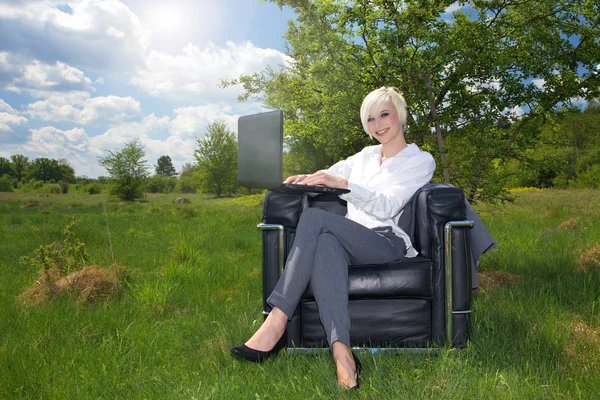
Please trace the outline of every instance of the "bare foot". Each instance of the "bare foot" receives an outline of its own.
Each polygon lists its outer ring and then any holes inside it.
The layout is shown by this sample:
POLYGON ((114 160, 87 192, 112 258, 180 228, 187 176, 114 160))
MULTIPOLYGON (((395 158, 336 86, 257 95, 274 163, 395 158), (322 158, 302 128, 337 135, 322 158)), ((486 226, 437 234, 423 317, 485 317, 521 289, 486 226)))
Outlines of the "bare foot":
POLYGON ((285 331, 287 324, 288 318, 286 314, 278 308, 275 307, 260 327, 255 333, 245 344, 248 347, 254 350, 263 351, 269 351, 273 349, 285 331))
POLYGON ((356 366, 350 348, 346 345, 340 342, 334 342, 332 346, 333 359, 336 366, 337 372, 336 370, 338 384, 344 388, 350 389, 357 385, 357 379, 356 366))

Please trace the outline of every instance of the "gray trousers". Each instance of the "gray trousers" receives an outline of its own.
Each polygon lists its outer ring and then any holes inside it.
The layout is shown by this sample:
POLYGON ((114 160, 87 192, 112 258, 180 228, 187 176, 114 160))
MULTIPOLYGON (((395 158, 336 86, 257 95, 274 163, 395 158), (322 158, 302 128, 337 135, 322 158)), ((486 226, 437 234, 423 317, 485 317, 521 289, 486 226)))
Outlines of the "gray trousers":
POLYGON ((294 313, 302 295, 310 282, 313 293, 318 307, 320 319, 325 331, 330 347, 336 340, 350 346, 350 319, 348 309, 348 265, 381 264, 404 258, 406 251, 406 245, 403 239, 395 235, 390 227, 370 229, 335 213, 316 208, 308 208, 303 212, 297 227, 296 236, 286 262, 285 268, 274 290, 266 301, 273 307, 279 307, 290 319, 294 313))

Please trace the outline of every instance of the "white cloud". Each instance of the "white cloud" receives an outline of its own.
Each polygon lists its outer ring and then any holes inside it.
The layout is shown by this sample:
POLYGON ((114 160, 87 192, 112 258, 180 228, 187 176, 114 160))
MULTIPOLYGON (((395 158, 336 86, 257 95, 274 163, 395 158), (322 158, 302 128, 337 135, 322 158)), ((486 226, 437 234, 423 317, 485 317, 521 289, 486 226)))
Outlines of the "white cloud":
POLYGON ((545 79, 541 78, 539 79, 534 79, 532 82, 537 88, 541 90, 545 90, 545 79))
POLYGON ((149 44, 150 35, 130 9, 118 0, 77 0, 69 2, 70 12, 65 12, 57 7, 65 1, 39 0, 38 1, 16 2, 0 4, 0 50, 21 54, 31 59, 37 59, 44 63, 51 64, 57 61, 67 64, 99 71, 128 72, 142 64, 149 44))
POLYGON ((129 121, 140 119, 142 115, 139 102, 131 97, 106 96, 92 97, 86 92, 72 92, 68 93, 51 94, 48 98, 29 104, 26 114, 32 117, 36 117, 48 121, 67 121, 85 125, 89 124, 93 125, 104 124, 117 124, 129 121))
MULTIPOLYGON (((108 155, 108 150, 117 151, 123 148, 125 144, 137 138, 143 144, 146 155, 146 159, 151 170, 158 158, 162 155, 169 155, 171 158, 176 169, 179 169, 184 163, 193 161, 193 154, 195 146, 195 139, 189 137, 185 138, 175 135, 169 135, 171 120, 167 117, 158 118, 152 114, 141 121, 124 124, 109 129, 103 134, 91 138, 91 145, 102 153, 102 157, 108 155)), ((103 170, 97 174, 100 175, 107 173, 103 170)))
POLYGON ((454 2, 456 3, 453 3, 446 8, 444 12, 446 14, 450 14, 455 12, 463 8, 464 6, 464 4, 460 4, 459 2, 454 2))
POLYGON ((80 70, 59 61, 52 64, 47 64, 43 63, 38 60, 29 61, 24 57, 6 52, 0 52, 0 89, 4 89, 16 92, 26 91, 37 97, 42 96, 44 92, 60 92, 80 90, 81 91, 93 91, 92 81, 80 70))
POLYGON ((7 103, 0 99, 0 143, 6 144, 11 143, 22 143, 28 140, 31 136, 31 131, 28 119, 22 116, 7 103))
POLYGON ((277 50, 258 48, 250 42, 245 42, 238 44, 228 41, 224 49, 211 43, 206 48, 201 49, 191 44, 185 47, 179 55, 172 55, 155 51, 151 51, 146 59, 145 67, 137 71, 132 78, 131 82, 149 94, 156 96, 162 96, 175 99, 188 99, 205 102, 229 100, 233 102, 242 91, 240 87, 232 87, 225 89, 219 88, 220 79, 228 79, 237 78, 241 75, 259 72, 268 67, 278 70, 284 65, 291 63, 291 58, 277 50))
POLYGON ((149 165, 153 165, 161 155, 170 155, 174 165, 178 170, 185 163, 195 161, 193 156, 197 138, 201 138, 205 135, 208 124, 218 119, 222 119, 232 131, 237 132, 237 123, 238 115, 234 114, 231 107, 213 104, 208 106, 190 107, 182 107, 175 110, 176 116, 173 120, 166 116, 159 118, 152 114, 139 121, 127 123, 108 129, 105 133, 94 137, 90 139, 91 146, 102 151, 107 154, 107 150, 119 150, 127 143, 134 139, 138 138, 145 147, 146 154, 149 165))
POLYGON ((31 140, 24 145, 18 147, 10 146, 14 148, 10 154, 20 153, 25 154, 31 159, 42 157, 47 157, 57 159, 64 158, 68 160, 70 165, 74 168, 76 175, 83 175, 95 177, 103 173, 103 169, 99 166, 97 157, 102 155, 102 152, 90 145, 90 139, 84 129, 80 128, 76 128, 69 130, 63 130, 50 126, 32 130, 32 135, 31 140))
POLYGON ((12 114, 16 114, 16 111, 7 103, 2 99, 0 99, 0 111, 3 111, 12 114))
POLYGON ((226 106, 220 106, 216 104, 212 104, 207 106, 191 107, 182 107, 175 109, 176 116, 170 124, 170 134, 183 138, 190 138, 194 137, 201 138, 206 134, 206 129, 209 123, 213 122, 217 119, 221 119, 225 121, 227 125, 232 131, 237 132, 237 120, 240 116, 233 113, 232 107, 226 106))

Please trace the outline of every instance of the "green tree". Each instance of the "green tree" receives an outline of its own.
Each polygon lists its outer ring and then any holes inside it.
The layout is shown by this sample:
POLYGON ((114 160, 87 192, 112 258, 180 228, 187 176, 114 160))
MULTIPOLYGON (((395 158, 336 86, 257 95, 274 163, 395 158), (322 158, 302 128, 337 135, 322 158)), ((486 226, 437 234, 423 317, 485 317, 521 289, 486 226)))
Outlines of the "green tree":
POLYGON ((63 158, 57 160, 58 164, 58 169, 61 176, 60 180, 64 182, 75 183, 76 181, 75 173, 74 169, 70 164, 68 160, 63 158))
POLYGON ((27 156, 21 154, 17 154, 10 157, 15 169, 16 176, 15 176, 18 181, 21 181, 24 177, 29 164, 29 160, 27 156))
POLYGON ((9 160, 3 157, 0 157, 0 177, 4 175, 7 175, 12 178, 16 177, 16 174, 14 166, 9 160))
POLYGON ((167 155, 162 155, 164 156, 159 157, 155 166, 156 175, 164 177, 174 177, 177 173, 174 166, 173 166, 171 158, 167 155))
POLYGON ((110 151, 108 156, 100 159, 100 165, 107 169, 109 176, 115 180, 115 185, 111 190, 111 194, 117 195, 121 200, 130 201, 144 197, 144 190, 148 173, 145 155, 144 148, 139 139, 135 139, 126 144, 122 150, 117 152, 110 151))
POLYGON ((58 160, 42 157, 34 160, 30 163, 27 169, 26 174, 27 178, 31 180, 37 180, 45 182, 57 182, 63 179, 63 170, 61 169, 61 165, 58 160))
POLYGON ((209 124, 207 128, 207 134, 202 138, 197 140, 198 147, 194 153, 198 166, 198 173, 200 180, 200 189, 206 193, 213 193, 220 197, 225 193, 233 193, 237 188, 237 143, 234 132, 227 128, 225 121, 219 119, 209 124))
POLYGON ((200 180, 198 172, 198 165, 193 164, 188 162, 182 166, 177 184, 174 191, 181 193, 197 193, 198 190, 200 190, 200 180))
POLYGON ((271 0, 281 6, 290 6, 297 14, 296 20, 290 22, 286 35, 289 56, 294 60, 280 73, 269 70, 222 83, 226 86, 240 83, 246 89, 240 100, 256 97, 268 108, 281 108, 284 112, 286 137, 291 152, 299 144, 324 150, 327 157, 314 153, 326 166, 357 151, 368 142, 360 126, 358 110, 365 95, 375 88, 385 85, 399 87, 403 92, 409 105, 407 135, 419 145, 428 145, 437 159, 442 173, 436 177, 457 184, 465 189, 471 199, 492 200, 505 197, 503 163, 514 157, 525 157, 529 148, 535 147, 536 137, 527 137, 527 126, 537 120, 552 118, 575 97, 591 100, 600 94, 600 75, 597 70, 600 57, 600 3, 583 0, 550 0, 542 2, 488 1, 479 0, 459 2, 462 8, 450 15, 445 11, 454 1, 380 0, 350 2, 329 0, 271 0))

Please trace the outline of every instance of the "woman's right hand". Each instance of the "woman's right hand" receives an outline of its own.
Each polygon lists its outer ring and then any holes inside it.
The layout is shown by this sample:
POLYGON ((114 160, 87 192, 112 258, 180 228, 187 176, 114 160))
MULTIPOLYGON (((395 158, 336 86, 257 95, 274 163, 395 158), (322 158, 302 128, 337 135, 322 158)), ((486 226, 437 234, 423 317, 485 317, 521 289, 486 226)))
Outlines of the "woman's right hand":
POLYGON ((310 175, 304 174, 300 174, 302 175, 294 175, 289 177, 285 179, 283 183, 287 184, 289 183, 293 184, 297 184, 301 183, 304 179, 308 178, 310 175))

